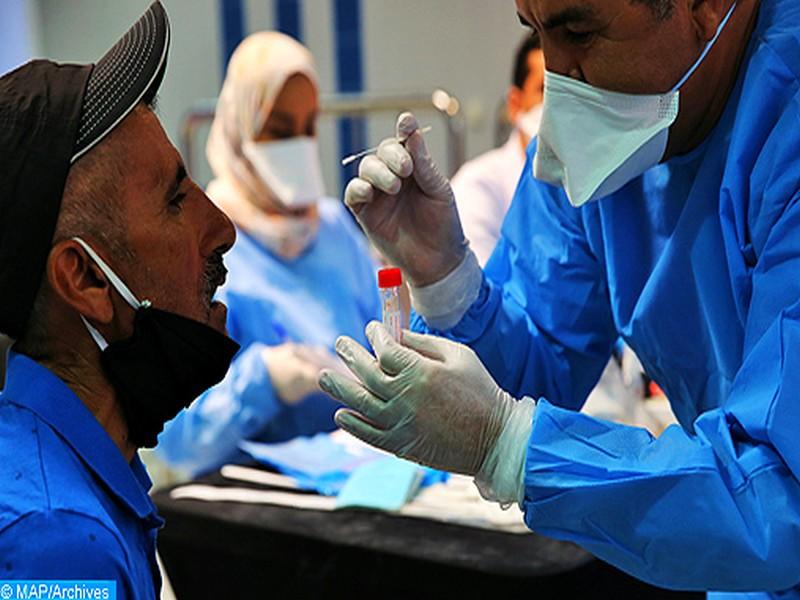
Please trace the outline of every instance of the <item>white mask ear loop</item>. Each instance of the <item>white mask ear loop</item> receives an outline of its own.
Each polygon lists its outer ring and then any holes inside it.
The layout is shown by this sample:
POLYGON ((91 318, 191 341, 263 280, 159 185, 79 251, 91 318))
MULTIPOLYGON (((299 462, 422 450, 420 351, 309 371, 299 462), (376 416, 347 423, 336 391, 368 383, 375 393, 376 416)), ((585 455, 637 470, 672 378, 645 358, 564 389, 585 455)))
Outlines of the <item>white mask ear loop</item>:
MULTIPOLYGON (((151 301, 145 300, 140 302, 130 290, 101 257, 95 252, 91 246, 79 237, 73 237, 72 240, 76 241, 87 253, 109 280, 112 286, 135 311, 141 308, 147 308, 151 306, 151 301)), ((108 346, 107 342, 102 336, 86 319, 83 315, 79 315, 81 319, 95 342, 102 352, 108 346)))

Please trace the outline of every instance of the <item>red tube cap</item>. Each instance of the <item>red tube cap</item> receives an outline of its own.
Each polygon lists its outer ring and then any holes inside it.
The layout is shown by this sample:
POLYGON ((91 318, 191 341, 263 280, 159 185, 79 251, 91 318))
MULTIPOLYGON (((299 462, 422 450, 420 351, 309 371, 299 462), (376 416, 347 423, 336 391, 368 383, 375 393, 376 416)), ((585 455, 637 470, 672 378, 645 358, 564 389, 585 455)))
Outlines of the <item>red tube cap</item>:
POLYGON ((378 271, 378 286, 382 289, 396 287, 400 286, 402 283, 402 276, 400 268, 386 268, 378 271))

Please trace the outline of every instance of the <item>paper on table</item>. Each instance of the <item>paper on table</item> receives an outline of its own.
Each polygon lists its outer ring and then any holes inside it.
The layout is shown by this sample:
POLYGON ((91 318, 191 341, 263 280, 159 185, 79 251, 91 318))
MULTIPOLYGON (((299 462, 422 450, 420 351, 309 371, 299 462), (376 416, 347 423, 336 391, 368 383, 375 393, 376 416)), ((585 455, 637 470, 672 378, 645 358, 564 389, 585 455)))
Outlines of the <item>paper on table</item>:
POLYGON ((250 489, 246 488, 218 487, 201 484, 193 484, 173 489, 170 493, 170 497, 174 499, 187 499, 214 502, 235 502, 255 504, 266 504, 290 507, 300 509, 330 511, 334 509, 336 504, 335 498, 314 495, 250 489))
POLYGON ((477 528, 494 530, 518 534, 531 534, 525 523, 523 513, 515 503, 507 510, 503 510, 499 504, 486 501, 480 495, 472 479, 462 475, 452 475, 446 483, 434 485, 420 491, 413 501, 402 507, 398 513, 401 515, 446 522, 477 528))
POLYGON ((341 490, 350 474, 358 467, 371 461, 382 458, 384 454, 364 444, 343 444, 339 439, 328 433, 319 433, 312 437, 299 437, 287 442, 270 444, 248 441, 241 441, 238 447, 258 461, 271 466, 296 480, 300 488, 316 491, 324 495, 336 495, 341 490))
POLYGON ((353 472, 337 497, 337 508, 354 507, 371 508, 386 511, 397 511, 411 500, 419 488, 423 475, 422 467, 408 461, 391 456, 361 466, 353 472))
POLYGON ((224 478, 258 484, 296 490, 299 486, 294 479, 283 475, 249 467, 231 464, 223 466, 221 470, 221 474, 224 478))

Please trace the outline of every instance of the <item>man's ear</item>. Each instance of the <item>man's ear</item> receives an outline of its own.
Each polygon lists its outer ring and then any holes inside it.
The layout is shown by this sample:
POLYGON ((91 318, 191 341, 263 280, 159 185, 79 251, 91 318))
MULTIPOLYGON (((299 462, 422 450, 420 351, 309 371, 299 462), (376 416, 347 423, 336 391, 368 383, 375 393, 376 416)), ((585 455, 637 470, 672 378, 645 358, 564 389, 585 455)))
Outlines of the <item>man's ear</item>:
POLYGON ((698 36, 703 42, 708 42, 712 40, 716 33, 720 25, 730 9, 732 0, 691 0, 690 5, 691 16, 693 25, 698 36))
POLYGON ((522 105, 523 91, 514 85, 508 87, 506 104, 508 116, 511 123, 514 123, 518 115, 521 111, 522 105))
POLYGON ((54 245, 49 255, 47 265, 47 278, 53 293, 63 302, 88 319, 96 323, 107 324, 112 321, 114 313, 109 284, 105 276, 100 269, 77 242, 73 240, 66 240, 54 245))

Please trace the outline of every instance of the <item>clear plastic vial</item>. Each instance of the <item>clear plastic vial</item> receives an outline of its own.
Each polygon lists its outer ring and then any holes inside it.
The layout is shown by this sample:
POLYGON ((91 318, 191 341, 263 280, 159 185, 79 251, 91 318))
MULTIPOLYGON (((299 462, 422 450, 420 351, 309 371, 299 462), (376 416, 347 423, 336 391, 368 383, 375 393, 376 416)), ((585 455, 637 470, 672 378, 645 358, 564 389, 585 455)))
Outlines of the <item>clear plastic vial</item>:
POLYGON ((380 292, 382 308, 382 317, 383 323, 395 340, 401 341, 402 329, 402 312, 400 300, 400 287, 402 284, 402 275, 399 268, 388 268, 379 270, 378 275, 378 285, 380 292))

